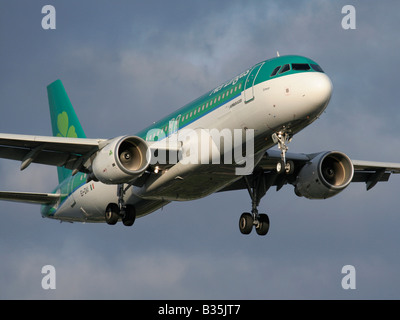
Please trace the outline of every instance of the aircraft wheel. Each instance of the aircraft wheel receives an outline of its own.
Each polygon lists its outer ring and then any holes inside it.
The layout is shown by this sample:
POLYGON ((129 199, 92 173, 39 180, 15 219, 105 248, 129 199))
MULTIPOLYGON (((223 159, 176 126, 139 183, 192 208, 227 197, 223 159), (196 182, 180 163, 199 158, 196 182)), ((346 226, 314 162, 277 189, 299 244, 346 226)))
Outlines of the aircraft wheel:
POLYGON ((105 219, 106 223, 110 225, 114 225, 118 222, 119 216, 120 211, 118 205, 114 203, 110 203, 107 207, 106 211, 105 212, 105 219))
POLYGON ((251 230, 252 232, 253 222, 253 218, 251 214, 249 213, 243 213, 240 218, 239 223, 239 228, 241 233, 244 234, 250 234, 251 230))
POLYGON ((259 220, 259 222, 257 226, 256 227, 256 231, 258 235, 262 235, 263 236, 267 234, 268 233, 270 224, 268 215, 266 214, 259 214, 258 222, 259 220))
POLYGON ((126 205, 125 209, 125 213, 122 218, 122 221, 125 226, 131 226, 134 224, 136 217, 136 211, 134 206, 132 205, 126 205))
POLYGON ((280 174, 284 172, 285 170, 285 165, 283 160, 279 160, 276 166, 276 170, 278 174, 280 174))
POLYGON ((294 173, 295 165, 294 167, 294 162, 290 160, 286 162, 286 166, 283 160, 281 160, 277 163, 276 168, 276 170, 278 174, 280 174, 285 173, 289 175, 294 173))
POLYGON ((287 162, 285 168, 285 173, 289 175, 294 173, 294 162, 290 160, 288 161, 287 162))

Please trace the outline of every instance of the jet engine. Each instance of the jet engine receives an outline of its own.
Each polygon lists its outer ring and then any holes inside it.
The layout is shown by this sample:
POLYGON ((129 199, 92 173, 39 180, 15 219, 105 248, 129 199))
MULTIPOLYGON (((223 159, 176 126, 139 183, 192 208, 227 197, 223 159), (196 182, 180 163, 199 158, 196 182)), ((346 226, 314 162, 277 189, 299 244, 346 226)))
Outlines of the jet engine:
POLYGON ((334 196, 346 188, 352 180, 354 172, 354 168, 352 163, 348 156, 343 153, 335 151, 328 152, 324 152, 317 155, 301 169, 297 177, 295 185, 295 191, 296 195, 305 197, 309 199, 325 199, 334 196))
POLYGON ((100 150, 94 159, 92 165, 93 174, 98 180, 106 184, 115 184, 128 183, 141 176, 150 163, 150 151, 146 141, 139 137, 135 136, 125 136, 116 138, 110 141, 105 147, 100 150))

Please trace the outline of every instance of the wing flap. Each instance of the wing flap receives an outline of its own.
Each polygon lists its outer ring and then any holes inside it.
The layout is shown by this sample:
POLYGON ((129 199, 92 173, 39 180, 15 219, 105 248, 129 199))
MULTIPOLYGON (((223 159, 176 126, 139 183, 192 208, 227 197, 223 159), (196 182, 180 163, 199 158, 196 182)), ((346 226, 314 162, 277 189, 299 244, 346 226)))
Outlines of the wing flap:
POLYGON ((64 152, 85 153, 89 149, 96 147, 98 147, 100 143, 107 140, 101 139, 73 138, 63 137, 40 136, 26 135, 12 134, 8 134, 0 133, 0 145, 4 145, 8 146, 33 149, 45 143, 47 150, 64 152))
POLYGON ((54 204, 58 202, 61 196, 60 194, 40 193, 17 192, 14 192, 0 191, 0 200, 28 203, 41 204, 45 205, 54 204))
POLYGON ((354 168, 354 177, 352 182, 365 182, 367 190, 371 189, 379 182, 384 182, 388 181, 391 174, 396 174, 400 173, 400 164, 398 163, 381 162, 358 160, 352 160, 354 168))
MULTIPOLYGON (((32 163, 37 163, 47 165, 60 166, 64 166, 64 164, 67 168, 69 163, 74 163, 81 155, 76 155, 69 153, 43 150, 34 157, 35 158, 30 158, 32 163)), ((0 158, 19 161, 24 162, 24 160, 30 151, 30 149, 15 148, 11 147, 0 146, 0 158)))
POLYGON ((392 173, 400 173, 400 163, 379 162, 372 161, 356 160, 352 160, 353 165, 355 170, 358 171, 375 171, 383 169, 392 173))
POLYGON ((75 169, 77 163, 82 163, 81 158, 87 159, 93 154, 100 149, 107 140, 100 139, 73 138, 42 136, 19 135, 13 134, 0 134, 0 158, 21 161, 21 170, 25 169, 31 163, 36 163, 61 167, 65 167, 68 169, 75 169))

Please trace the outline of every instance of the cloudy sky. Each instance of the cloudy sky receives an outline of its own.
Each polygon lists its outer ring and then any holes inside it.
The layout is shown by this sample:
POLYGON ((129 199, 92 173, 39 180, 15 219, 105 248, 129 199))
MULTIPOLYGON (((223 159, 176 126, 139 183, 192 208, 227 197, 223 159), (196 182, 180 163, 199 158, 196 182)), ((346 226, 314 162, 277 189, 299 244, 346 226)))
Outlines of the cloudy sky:
MULTIPOLYGON (((88 137, 105 138, 134 133, 259 62, 279 54, 302 54, 317 61, 331 78, 334 90, 330 104, 320 119, 295 137, 289 146, 291 152, 343 151, 354 159, 400 162, 399 59, 400 2, 395 0, 371 1, 324 0, 284 1, 62 1, 0 0, 0 132, 43 135, 52 135, 45 87, 57 78, 62 80, 88 137), (42 6, 52 4, 56 10, 56 30, 45 30, 41 28, 42 6), (356 10, 356 30, 342 29, 342 6, 352 3, 356 10)), ((240 235, 237 222, 241 213, 250 210, 251 202, 246 191, 217 194, 197 201, 173 203, 159 211, 136 221, 132 228, 102 224, 61 223, 40 218, 39 206, 0 202, 0 299, 303 299, 400 299, 400 215, 399 204, 400 177, 392 176, 389 183, 382 183, 366 193, 364 184, 353 184, 336 197, 323 201, 313 201, 295 196, 292 186, 286 186, 278 193, 273 189, 261 200, 260 211, 270 214, 271 229, 266 237, 240 235), (44 265, 53 265, 56 270, 56 290, 43 290, 41 269, 44 265), (354 265, 356 272, 356 290, 344 290, 341 285, 344 265, 354 265)), ((49 192, 57 183, 56 168, 34 165, 21 173, 17 162, 0 160, 0 190, 49 192)))

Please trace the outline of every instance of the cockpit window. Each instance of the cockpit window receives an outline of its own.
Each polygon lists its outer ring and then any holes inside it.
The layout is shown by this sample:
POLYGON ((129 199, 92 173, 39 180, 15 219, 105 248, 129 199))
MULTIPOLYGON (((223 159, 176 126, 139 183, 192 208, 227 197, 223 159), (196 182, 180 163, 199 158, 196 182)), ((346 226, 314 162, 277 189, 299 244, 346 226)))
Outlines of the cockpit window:
POLYGON ((302 63, 293 63, 292 65, 292 69, 295 70, 309 70, 311 69, 309 65, 310 64, 302 63))
POLYGON ((282 66, 279 66, 275 68, 271 74, 270 77, 275 76, 281 67, 282 66))
POLYGON ((321 73, 325 72, 323 70, 319 65, 315 64, 311 64, 312 69, 318 72, 323 72, 321 73))
POLYGON ((281 74, 290 70, 290 66, 289 64, 285 64, 280 71, 279 74, 281 74))

